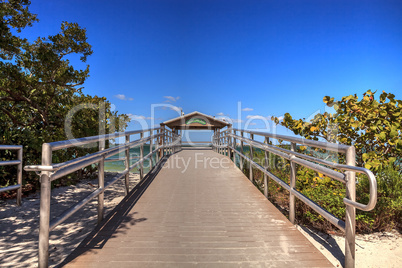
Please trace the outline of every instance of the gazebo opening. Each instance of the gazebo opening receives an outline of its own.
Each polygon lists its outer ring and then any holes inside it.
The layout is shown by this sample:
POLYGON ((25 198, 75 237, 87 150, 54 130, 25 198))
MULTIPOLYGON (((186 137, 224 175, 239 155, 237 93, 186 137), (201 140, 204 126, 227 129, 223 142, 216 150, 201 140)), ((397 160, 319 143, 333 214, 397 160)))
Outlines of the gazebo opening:
POLYGON ((182 145, 183 149, 187 148, 202 147, 207 148, 212 146, 212 136, 218 131, 224 128, 231 126, 231 124, 220 119, 196 111, 188 114, 183 114, 179 117, 174 118, 165 122, 161 123, 161 127, 167 127, 171 129, 175 134, 181 135, 182 139, 182 145))

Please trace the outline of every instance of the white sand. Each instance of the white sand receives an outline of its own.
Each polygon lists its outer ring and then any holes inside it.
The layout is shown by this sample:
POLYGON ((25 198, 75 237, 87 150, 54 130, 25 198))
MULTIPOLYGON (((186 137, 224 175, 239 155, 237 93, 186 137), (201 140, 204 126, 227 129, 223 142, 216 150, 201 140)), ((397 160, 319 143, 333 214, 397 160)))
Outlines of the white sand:
MULTIPOLYGON (((37 267, 39 208, 39 194, 34 194, 23 199, 22 207, 15 206, 15 200, 8 200, 0 204, 0 267, 37 267)), ((50 266, 55 266, 64 260, 94 228, 97 222, 96 198, 50 233, 50 257, 49 262, 50 266)), ((389 233, 379 233, 368 235, 358 235, 356 241, 356 267, 402 267, 402 235, 396 232, 389 233)), ((52 217, 56 216, 97 188, 97 179, 90 181, 84 181, 74 186, 56 188, 52 190, 52 198, 51 205, 52 217)), ((340 267, 344 257, 344 238, 312 231, 304 227, 297 227, 335 266, 340 267)), ((126 196, 122 179, 105 191, 105 209, 106 215, 126 196)), ((139 181, 138 175, 131 174, 130 189, 139 181)), ((107 181, 114 175, 110 173, 105 180, 107 181)))
MULTIPOLYGON (((394 230, 390 232, 375 233, 366 235, 357 235, 355 243, 356 253, 355 252, 356 267, 360 268, 375 268, 379 267, 396 268, 402 267, 402 235, 394 230)), ((306 227, 296 226, 328 259, 335 267, 342 267, 341 263, 344 263, 345 242, 345 238, 341 236, 331 235, 325 234, 320 232, 316 232, 306 227)))
MULTIPOLYGON (((0 267, 37 267, 38 254, 39 198, 39 193, 23 198, 22 207, 17 207, 14 200, 8 200, 2 203, 0 209, 0 267)), ((50 252, 49 265, 54 266, 63 261, 93 229, 97 223, 97 197, 95 199, 53 230, 50 234, 50 252)), ((78 201, 82 199, 97 188, 97 179, 83 181, 74 186, 56 188, 52 190, 51 211, 51 219, 59 215, 78 201)), ((105 191, 105 216, 125 197, 124 179, 121 179, 105 191)), ((130 174, 130 190, 139 182, 139 175, 135 174, 130 174)), ((106 175, 105 182, 111 179, 116 173, 106 175)))

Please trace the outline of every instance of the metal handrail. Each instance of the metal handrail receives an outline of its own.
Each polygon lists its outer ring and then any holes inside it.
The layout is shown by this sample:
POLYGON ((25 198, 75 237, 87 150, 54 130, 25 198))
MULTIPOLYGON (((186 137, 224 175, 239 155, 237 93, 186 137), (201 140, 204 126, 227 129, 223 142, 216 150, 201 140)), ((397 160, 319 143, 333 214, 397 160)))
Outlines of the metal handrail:
POLYGON ((114 147, 109 148, 101 151, 67 161, 62 163, 58 163, 51 166, 33 165, 28 165, 24 167, 24 171, 57 171, 75 164, 81 163, 85 161, 93 160, 95 164, 97 161, 98 163, 99 157, 104 157, 106 158, 114 155, 119 153, 125 149, 135 147, 144 144, 154 138, 161 136, 160 134, 152 135, 152 137, 143 138, 132 142, 114 147))
POLYGON ((0 161, 0 166, 6 166, 17 165, 17 183, 18 184, 0 188, 0 192, 11 191, 13 190, 17 190, 17 196, 16 201, 18 206, 21 206, 22 202, 22 174, 23 152, 23 146, 21 145, 0 145, 0 150, 17 150, 17 160, 0 161))
POLYGON ((267 177, 271 178, 288 191, 290 195, 289 202, 289 220, 295 224, 295 196, 340 229, 346 233, 345 248, 345 267, 354 267, 355 261, 355 208, 365 211, 370 211, 375 207, 377 200, 377 183, 374 174, 369 170, 365 168, 355 166, 355 148, 347 145, 332 143, 269 133, 229 128, 227 130, 215 133, 212 140, 213 149, 217 152, 226 155, 230 158, 233 156, 233 162, 235 162, 235 154, 240 155, 240 166, 243 166, 243 159, 249 162, 250 168, 250 180, 253 181, 253 175, 252 166, 258 169, 264 174, 265 196, 268 197, 267 184, 267 177), (346 184, 346 196, 343 200, 346 206, 346 221, 344 222, 295 189, 296 175, 296 163, 326 175, 343 183, 346 184), (306 145, 312 147, 324 149, 346 155, 346 164, 339 164, 328 161, 296 152, 296 144, 306 145), (290 184, 288 184, 267 170, 268 166, 267 152, 268 152, 290 161, 291 169, 290 184), (355 172, 367 175, 370 187, 370 196, 367 204, 356 203, 355 178, 355 172), (252 159, 253 153, 253 147, 259 148, 265 152, 265 166, 263 167, 257 163, 252 159), (277 139, 291 142, 290 150, 269 144, 269 138, 277 139), (248 144, 250 149, 250 158, 243 153, 244 142, 248 144), (254 140, 254 135, 264 136, 265 140, 264 143, 254 140), (236 147, 236 140, 240 141, 240 152, 236 147), (244 133, 248 133, 250 138, 244 137, 244 133), (340 172, 332 169, 341 170, 345 172, 340 172), (241 135, 235 135, 239 131, 241 135))
POLYGON ((66 220, 91 200, 99 195, 116 182, 122 178, 129 173, 129 171, 138 166, 160 149, 162 147, 158 147, 158 148, 154 150, 140 160, 135 163, 127 169, 126 169, 121 173, 120 173, 110 180, 109 183, 105 184, 105 186, 94 191, 86 197, 80 201, 72 207, 63 212, 59 217, 51 221, 50 224, 49 231, 51 231, 60 224, 66 220))
POLYGON ((139 167, 140 175, 140 180, 144 177, 143 164, 146 159, 149 159, 152 167, 154 166, 153 155, 156 154, 156 164, 165 155, 169 155, 180 150, 181 142, 181 137, 175 133, 164 128, 154 128, 150 129, 115 133, 49 143, 42 144, 42 161, 41 165, 30 165, 23 167, 27 171, 33 171, 40 174, 41 189, 40 210, 39 251, 39 267, 48 267, 49 239, 49 232, 71 216, 94 198, 98 197, 98 223, 103 220, 104 208, 104 191, 113 184, 125 176, 125 182, 126 194, 129 194, 129 171, 136 167, 139 167), (92 164, 98 164, 98 176, 99 184, 98 188, 73 206, 69 208, 56 218, 50 222, 50 209, 51 181, 53 181, 92 164), (99 142, 99 151, 94 153, 60 163, 52 164, 52 152, 62 149, 89 144, 89 143, 99 142), (121 160, 125 160, 125 170, 114 177, 107 183, 104 182, 104 167, 105 159, 125 151, 125 157, 121 160), (125 136, 125 143, 117 146, 105 149, 105 141, 125 136), (130 148, 140 146, 140 156, 134 164, 130 165, 130 148), (143 155, 144 149, 144 144, 149 142, 150 152, 145 156, 143 155), (136 134, 140 134, 140 139, 130 141, 130 136, 136 134), (149 132, 149 136, 143 137, 146 132, 149 132))
POLYGON ((271 138, 292 142, 298 144, 324 149, 337 152, 346 153, 350 146, 341 144, 327 142, 312 140, 310 140, 303 138, 289 136, 270 133, 264 132, 253 131, 237 129, 233 128, 232 130, 251 134, 256 135, 258 135, 271 138))
POLYGON ((161 129, 162 128, 150 128, 150 129, 122 132, 100 135, 93 136, 67 140, 48 143, 50 147, 51 147, 53 151, 66 148, 79 146, 88 144, 117 138, 129 135, 139 134, 151 131, 157 131, 161 129))
POLYGON ((343 199, 344 203, 348 205, 356 208, 363 211, 370 211, 375 208, 375 206, 377 202, 377 181, 375 175, 369 170, 367 168, 351 166, 348 165, 336 164, 335 167, 346 171, 356 172, 361 174, 365 174, 368 177, 369 181, 369 194, 370 194, 368 203, 365 205, 346 198, 343 199))
MULTIPOLYGON (((315 164, 311 162, 310 161, 317 162, 322 164, 331 166, 332 168, 355 172, 367 175, 369 179, 370 193, 368 204, 365 205, 351 200, 347 198, 344 198, 343 201, 348 204, 363 211, 369 211, 375 208, 377 197, 377 185, 375 175, 369 170, 365 168, 347 165, 338 164, 302 154, 285 149, 282 148, 279 150, 285 153, 279 152, 278 147, 272 145, 264 144, 260 142, 251 140, 237 135, 231 134, 226 134, 230 137, 233 137, 237 139, 245 141, 249 144, 266 151, 273 153, 286 159, 314 170, 328 176, 341 182, 346 183, 346 175, 342 173, 335 171, 324 166, 315 164), (304 160, 296 156, 300 156, 309 160, 309 161, 304 160)), ((231 147, 232 150, 236 148, 231 147)))
POLYGON ((211 144, 211 141, 183 141, 181 142, 187 144, 196 143, 200 143, 205 144, 206 143, 211 144))
POLYGON ((345 231, 345 222, 338 218, 334 215, 323 208, 307 197, 301 193, 293 189, 286 183, 278 177, 276 176, 272 173, 268 171, 245 155, 241 153, 237 150, 233 148, 238 154, 248 161, 252 163, 255 167, 275 181, 288 191, 293 193, 294 194, 302 201, 307 205, 314 209, 314 210, 325 218, 333 224, 343 231, 345 231))
MULTIPOLYGON (((344 174, 333 170, 326 167, 318 165, 295 156, 292 151, 286 149, 286 152, 282 152, 276 149, 278 147, 251 140, 237 135, 232 134, 228 134, 229 136, 246 142, 256 147, 265 151, 268 151, 283 158, 287 160, 291 160, 297 163, 308 167, 316 171, 324 174, 328 176, 341 182, 346 183, 344 174)), ((318 158, 311 157, 309 160, 313 161, 318 158)))

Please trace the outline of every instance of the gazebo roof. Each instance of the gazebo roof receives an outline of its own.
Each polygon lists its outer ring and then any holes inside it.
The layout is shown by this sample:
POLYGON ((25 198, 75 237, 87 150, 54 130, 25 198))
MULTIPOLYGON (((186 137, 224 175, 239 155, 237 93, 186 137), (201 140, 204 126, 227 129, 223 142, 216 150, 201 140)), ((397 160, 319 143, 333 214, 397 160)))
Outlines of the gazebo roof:
POLYGON ((166 126, 172 129, 211 129, 211 130, 224 128, 231 125, 229 123, 211 116, 201 113, 195 110, 194 112, 187 114, 181 116, 161 123, 161 126, 166 126))

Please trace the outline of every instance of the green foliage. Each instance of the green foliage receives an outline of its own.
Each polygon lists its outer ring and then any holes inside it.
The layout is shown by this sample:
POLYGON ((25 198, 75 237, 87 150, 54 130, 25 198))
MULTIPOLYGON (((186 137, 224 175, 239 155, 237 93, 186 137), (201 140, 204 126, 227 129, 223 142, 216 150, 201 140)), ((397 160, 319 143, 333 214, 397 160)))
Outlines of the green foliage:
MULTIPOLYGON (((361 231, 383 231, 400 225, 402 205, 402 183, 401 172, 402 138, 401 126, 402 118, 402 100, 396 100, 394 94, 383 92, 377 99, 375 93, 368 90, 360 101, 356 95, 345 96, 339 102, 326 95, 323 100, 327 105, 335 109, 335 114, 328 113, 318 114, 309 123, 303 119, 293 119, 291 115, 287 113, 282 121, 275 117, 272 118, 276 123, 286 127, 295 133, 309 139, 319 140, 320 139, 355 146, 357 155, 356 160, 358 166, 365 166, 376 174, 378 185, 378 200, 375 209, 369 212, 357 211, 357 228, 361 231)), ((344 186, 337 182, 321 176, 316 177, 313 171, 299 168, 297 176, 297 189, 338 217, 344 218, 345 206, 342 200, 345 195, 344 186)), ((368 179, 358 174, 356 189, 357 200, 362 203, 367 203, 369 199, 369 188, 368 179)), ((300 215, 309 222, 314 224, 319 223, 322 219, 301 203, 299 209, 300 215)), ((306 153, 305 148, 298 148, 306 153)))
POLYGON ((356 146, 357 160, 357 164, 365 167, 375 172, 395 162, 397 158, 402 155, 402 134, 401 130, 402 114, 402 100, 396 100, 394 94, 383 92, 376 100, 375 92, 368 90, 360 101, 356 95, 344 96, 341 101, 336 101, 328 96, 324 97, 323 101, 329 106, 336 110, 335 115, 327 112, 321 114, 317 114, 311 122, 308 122, 303 119, 293 119, 291 115, 287 113, 281 123, 277 117, 272 118, 276 123, 286 127, 295 133, 309 139, 317 140, 321 138, 331 142, 338 142, 344 144, 356 146))
MULTIPOLYGON (((334 180, 324 175, 307 168, 299 166, 297 172, 296 189, 304 195, 337 217, 343 219, 345 218, 345 205, 343 202, 346 192, 345 187, 342 183, 334 180)), ((318 228, 325 229, 323 228, 332 229, 332 226, 328 225, 326 221, 323 217, 316 213, 309 207, 303 203, 299 201, 297 213, 297 217, 300 222, 309 223, 318 228)))
MULTIPOLYGON (((390 165, 377 171, 378 191, 378 199, 377 204, 374 210, 369 212, 365 212, 357 210, 356 219, 356 226, 358 232, 386 231, 396 227, 401 229, 402 207, 402 176, 400 171, 398 171, 394 165, 390 165)), ((296 185, 296 189, 304 195, 337 217, 345 221, 346 207, 343 201, 346 195, 346 188, 344 184, 305 167, 297 165, 296 185)), ((265 187, 268 187, 269 200, 285 213, 288 209, 289 199, 289 193, 272 180, 268 180, 268 186, 264 185, 263 178, 263 173, 257 169, 253 169, 254 185, 263 193, 265 187)), ((302 202, 296 199, 296 220, 302 224, 307 224, 324 231, 333 230, 337 231, 337 229, 321 216, 302 202)), ((288 184, 290 175, 289 163, 278 156, 269 153, 268 158, 269 162, 267 170, 288 184)), ((369 186, 368 179, 364 176, 358 174, 357 179, 356 191, 357 201, 364 204, 368 203, 369 197, 369 186)), ((264 163, 265 156, 263 152, 256 150, 254 153, 254 161, 258 163, 264 163)), ((243 172, 247 177, 249 174, 249 162, 244 165, 243 172)), ((297 148, 304 153, 312 154, 301 146, 297 148)))
MULTIPOLYGON (((26 27, 37 21, 36 15, 31 13, 28 9, 30 2, 25 0, 12 0, 6 1, 0 0, 0 14, 2 18, 0 25, 1 40, 0 45, 0 106, 0 144, 19 144, 24 146, 24 165, 31 164, 40 164, 41 158, 41 147, 42 143, 68 139, 65 132, 65 120, 70 119, 67 123, 70 127, 75 138, 87 136, 98 135, 100 119, 107 127, 106 131, 124 130, 129 120, 127 115, 118 116, 117 111, 111 111, 111 104, 103 97, 84 95, 80 87, 89 75, 89 65, 83 70, 77 70, 70 64, 69 57, 77 54, 83 63, 92 53, 91 45, 87 42, 86 30, 75 23, 63 22, 59 33, 38 39, 31 43, 26 39, 16 35, 14 29, 19 33, 26 27), (71 117, 67 116, 69 111, 77 107, 82 107, 71 117), (105 109, 105 119, 99 118, 99 108, 105 109)), ((95 149, 73 148, 53 153, 53 162, 62 162, 78 156, 93 152, 95 149)), ((0 169, 0 185, 5 184, 12 173, 8 168, 0 169)), ((36 184, 38 178, 31 173, 23 174, 29 183, 36 184)), ((91 174, 94 168, 88 167, 80 175, 91 174)), ((11 157, 11 152, 5 152, 1 157, 11 157)))
POLYGON ((17 30, 18 34, 24 28, 28 26, 32 26, 33 22, 37 21, 36 15, 29 12, 28 5, 31 3, 27 0, 17 0, 7 1, 0 0, 0 16, 2 16, 2 21, 0 24, 0 57, 4 60, 11 60, 14 55, 20 52, 20 48, 24 42, 26 44, 26 40, 12 34, 10 27, 17 30))
MULTIPOLYGON (((390 165, 380 170, 377 174, 377 189, 378 197, 377 204, 374 210, 369 212, 364 212, 358 211, 358 216, 365 220, 362 222, 357 222, 359 228, 365 230, 387 230, 396 227, 401 228, 402 208, 402 176, 400 172, 396 170, 394 166, 390 165)), ((369 199, 369 184, 367 178, 361 178, 356 188, 358 201, 363 203, 367 203, 369 199)))

